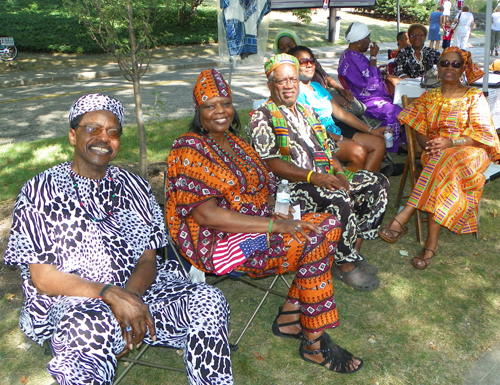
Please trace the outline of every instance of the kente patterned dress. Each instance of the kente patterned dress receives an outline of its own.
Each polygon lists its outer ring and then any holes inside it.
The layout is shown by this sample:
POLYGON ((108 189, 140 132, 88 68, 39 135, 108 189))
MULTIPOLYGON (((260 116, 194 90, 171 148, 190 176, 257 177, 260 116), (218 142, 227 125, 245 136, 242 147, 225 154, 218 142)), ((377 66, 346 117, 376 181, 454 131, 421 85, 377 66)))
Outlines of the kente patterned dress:
MULTIPOLYGON (((332 214, 341 221, 343 233, 335 253, 335 260, 337 264, 360 261, 364 258, 355 249, 355 243, 358 237, 368 240, 377 238, 377 230, 383 220, 388 200, 389 182, 382 174, 361 170, 351 174, 349 194, 342 190, 328 190, 306 182, 296 182, 290 183, 292 205, 300 204, 302 213, 323 212, 332 214)), ((283 159, 278 141, 286 135, 289 145, 289 161, 293 164, 304 169, 322 173, 328 172, 325 160, 327 156, 323 147, 312 129, 312 125, 319 124, 319 117, 309 105, 295 104, 299 110, 297 116, 287 108, 283 106, 279 108, 284 118, 278 120, 272 116, 277 112, 270 112, 269 107, 274 109, 275 103, 269 103, 253 112, 252 118, 247 128, 247 134, 260 157, 266 159, 278 157, 283 159)), ((324 144, 331 153, 337 152, 338 148, 334 141, 328 137, 324 144)))
POLYGON ((288 234, 272 233, 269 240, 271 246, 259 245, 251 237, 266 236, 266 234, 237 234, 220 231, 198 225, 191 214, 192 210, 202 203, 215 198, 219 207, 252 216, 271 217, 266 198, 276 190, 275 178, 263 161, 247 143, 232 133, 226 135, 238 157, 234 159, 223 152, 209 136, 188 132, 175 140, 168 158, 168 174, 166 202, 166 217, 169 230, 181 253, 195 266, 207 272, 218 272, 212 256, 216 253, 225 254, 231 260, 232 252, 227 250, 227 242, 239 237, 233 244, 236 249, 238 263, 229 262, 232 269, 249 273, 253 277, 296 271, 295 277, 288 294, 287 302, 300 306, 302 327, 307 331, 316 332, 338 325, 338 317, 333 292, 331 269, 334 251, 341 234, 340 223, 332 215, 315 213, 304 215, 301 220, 312 222, 323 229, 323 234, 311 233, 312 241, 298 242, 288 234))
MULTIPOLYGON (((26 183, 19 196, 14 210, 12 227, 5 256, 5 264, 20 265, 25 299, 20 318, 20 325, 25 334, 40 345, 49 339, 56 354, 46 367, 59 384, 113 384, 117 362, 115 355, 121 352, 125 346, 121 328, 109 306, 102 299, 40 295, 31 281, 29 264, 55 264, 59 271, 74 274, 91 281, 116 285, 124 288, 144 250, 165 247, 166 241, 162 213, 145 179, 110 165, 103 180, 92 180, 72 174, 71 163, 64 163, 43 172, 26 183)), ((228 315, 227 303, 219 290, 204 284, 192 284, 174 260, 164 263, 158 262, 157 278, 141 299, 148 305, 156 326, 157 340, 153 341, 146 335, 144 342, 153 345, 166 345, 183 350, 189 384, 233 384, 227 331, 228 315)))
MULTIPOLYGON (((401 132, 399 123, 397 117, 401 110, 399 106, 393 104, 392 98, 385 89, 385 83, 382 77, 379 69, 375 66, 370 66, 370 60, 362 53, 349 50, 344 50, 339 61, 338 74, 344 78, 354 96, 366 106, 365 116, 376 119, 381 121, 381 126, 386 126, 392 129, 394 141, 393 147, 387 149, 387 151, 396 152, 399 148, 401 132)), ((403 139, 400 143, 405 143, 403 139)))
POLYGON ((481 90, 470 87, 462 98, 444 98, 439 88, 428 91, 402 111, 399 117, 401 122, 407 124, 418 132, 431 138, 440 136, 450 138, 457 138, 461 136, 467 136, 481 143, 481 147, 463 146, 449 148, 431 157, 424 152, 421 159, 424 168, 407 204, 427 212, 434 213, 434 220, 443 226, 458 234, 476 232, 477 228, 477 208, 485 180, 483 173, 489 165, 491 160, 496 162, 500 161, 500 145, 492 122, 488 104, 481 90))

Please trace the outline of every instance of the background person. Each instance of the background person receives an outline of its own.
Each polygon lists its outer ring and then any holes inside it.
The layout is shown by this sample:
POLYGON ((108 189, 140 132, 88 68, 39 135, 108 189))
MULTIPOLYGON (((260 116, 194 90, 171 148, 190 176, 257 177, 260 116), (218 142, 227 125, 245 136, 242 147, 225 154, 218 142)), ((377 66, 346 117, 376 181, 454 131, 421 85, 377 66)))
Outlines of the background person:
POLYGON ((440 35, 441 28, 444 24, 444 20, 443 11, 444 10, 443 6, 438 6, 437 11, 431 12, 428 19, 429 27, 429 34, 428 38, 430 42, 429 47, 438 50, 440 49, 441 37, 441 33, 440 35))
POLYGON ((500 43, 500 6, 497 6, 492 14, 491 34, 490 49, 490 56, 493 56, 493 50, 495 47, 495 56, 498 56, 498 50, 500 43))
POLYGON ((20 318, 20 326, 26 335, 41 345, 48 339, 56 356, 46 366, 59 384, 113 384, 118 357, 144 343, 174 347, 183 350, 189 384, 233 384, 228 339, 228 306, 221 292, 205 284, 192 284, 174 260, 160 265, 155 250, 166 245, 163 216, 149 185, 144 179, 109 164, 119 151, 123 120, 123 106, 115 99, 101 94, 88 94, 78 99, 69 111, 69 140, 74 149, 73 161, 55 166, 28 181, 22 189, 14 210, 12 227, 5 256, 5 263, 20 265, 25 298, 20 318))
POLYGON ((404 209, 387 225, 382 226, 379 232, 380 237, 390 243, 396 242, 408 231, 406 224, 417 209, 427 212, 428 220, 428 233, 424 248, 419 255, 412 259, 412 265, 419 270, 427 268, 436 252, 440 228, 445 227, 458 235, 477 231, 477 208, 485 181, 483 173, 492 161, 500 162, 500 143, 492 122, 488 102, 480 89, 462 85, 461 79, 464 73, 470 85, 484 74, 472 61, 470 52, 463 51, 456 47, 452 47, 445 50, 441 56, 438 66, 438 74, 442 81, 442 86, 428 91, 402 111, 399 117, 401 121, 417 131, 417 140, 424 149, 421 160, 424 168, 404 209))
POLYGON ((451 19, 450 21, 449 19, 445 21, 445 25, 443 27, 443 39, 442 46, 443 50, 450 47, 452 38, 454 33, 454 31, 451 27, 451 19))
POLYGON ((333 215, 314 213, 303 215, 303 221, 292 220, 291 215, 274 214, 272 208, 276 186, 274 175, 270 173, 265 163, 249 145, 235 134, 239 127, 239 120, 231 100, 231 90, 217 70, 204 70, 199 76, 193 92, 196 111, 188 132, 175 140, 168 158, 168 174, 166 204, 166 217, 170 232, 185 258, 201 270, 218 274, 225 274, 234 270, 246 272, 255 277, 291 272, 295 275, 285 303, 272 325, 272 331, 276 336, 302 340, 298 352, 305 361, 319 364, 334 372, 351 373, 360 369, 364 362, 333 343, 326 330, 338 326, 338 316, 334 298, 331 271, 334 253, 341 234, 340 224, 333 215))
POLYGON ((427 28, 421 24, 413 24, 409 27, 408 32, 409 38, 411 45, 400 50, 395 59, 394 66, 394 75, 403 78, 416 78, 422 76, 436 64, 439 59, 440 53, 435 49, 425 46, 425 42, 427 37, 427 28))
POLYGON ((473 14, 469 12, 469 6, 465 5, 454 20, 454 22, 459 22, 454 32, 454 36, 453 45, 465 50, 467 47, 470 36, 475 26, 473 14))
POLYGON ((349 44, 348 48, 341 55, 338 68, 338 74, 343 77, 348 84, 355 97, 367 107, 365 116, 376 119, 381 121, 381 126, 388 127, 392 131, 394 141, 392 147, 385 149, 390 152, 397 152, 401 141, 401 131, 397 116, 402 109, 398 106, 393 104, 392 99, 385 87, 385 81, 377 65, 377 55, 379 51, 379 46, 375 43, 371 44, 369 28, 364 24, 359 22, 354 22, 347 29, 345 35, 345 39, 349 44), (370 54, 370 60, 363 54, 369 50, 370 54))
POLYGON ((451 10, 452 4, 450 0, 445 0, 442 5, 443 7, 443 11, 444 21, 442 22, 446 22, 449 19, 451 14, 451 10))
POLYGON ((398 49, 394 50, 391 50, 389 57, 389 59, 394 59, 399 51, 401 49, 410 45, 408 34, 406 31, 400 31, 397 35, 397 43, 398 49))
POLYGON ((307 104, 314 108, 320 117, 322 123, 338 145, 339 151, 335 154, 349 169, 363 169, 378 172, 385 153, 384 131, 386 127, 380 127, 373 130, 348 111, 344 110, 334 101, 329 93, 318 83, 311 81, 313 77, 315 56, 309 48, 302 46, 298 46, 290 49, 290 54, 298 59, 299 63, 300 92, 297 101, 302 104, 307 104), (334 117, 341 122, 337 124, 333 121, 334 117))

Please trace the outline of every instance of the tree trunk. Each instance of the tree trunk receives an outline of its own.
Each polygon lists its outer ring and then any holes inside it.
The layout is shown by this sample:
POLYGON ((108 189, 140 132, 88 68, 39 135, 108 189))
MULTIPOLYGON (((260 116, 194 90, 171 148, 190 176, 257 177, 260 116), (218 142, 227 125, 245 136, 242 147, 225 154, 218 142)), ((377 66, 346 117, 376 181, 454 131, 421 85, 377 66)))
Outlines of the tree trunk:
POLYGON ((133 1, 130 0, 127 6, 127 11, 129 15, 129 32, 131 61, 132 67, 132 79, 134 92, 135 108, 139 139, 140 153, 139 167, 140 169, 140 176, 147 179, 147 150, 145 128, 143 117, 143 112, 140 82, 139 70, 136 57, 136 45, 133 18, 133 1))

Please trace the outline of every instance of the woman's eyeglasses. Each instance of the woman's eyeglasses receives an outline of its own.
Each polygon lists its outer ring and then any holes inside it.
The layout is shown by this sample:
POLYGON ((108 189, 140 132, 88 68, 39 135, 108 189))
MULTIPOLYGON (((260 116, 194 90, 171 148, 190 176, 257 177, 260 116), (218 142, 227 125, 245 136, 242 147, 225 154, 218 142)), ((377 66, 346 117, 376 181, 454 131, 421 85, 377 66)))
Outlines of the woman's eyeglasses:
POLYGON ((302 66, 307 66, 309 64, 314 65, 315 61, 315 59, 313 58, 303 58, 299 59, 299 65, 302 66))
POLYGON ((451 62, 447 60, 442 60, 440 61, 439 62, 439 66, 445 68, 449 67, 450 65, 454 68, 458 69, 463 67, 463 63, 458 61, 451 62))

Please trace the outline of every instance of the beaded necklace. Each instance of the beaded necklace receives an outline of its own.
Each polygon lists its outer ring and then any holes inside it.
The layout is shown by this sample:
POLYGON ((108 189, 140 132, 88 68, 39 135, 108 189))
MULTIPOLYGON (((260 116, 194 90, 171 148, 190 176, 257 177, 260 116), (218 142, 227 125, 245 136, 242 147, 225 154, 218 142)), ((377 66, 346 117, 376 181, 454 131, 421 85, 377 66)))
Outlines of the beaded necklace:
POLYGON ((88 211, 84 205, 79 193, 78 185, 75 179, 76 174, 71 170, 70 174, 76 194, 79 203, 81 208, 85 211, 86 218, 91 220, 94 222, 103 222, 109 219, 112 215, 114 211, 116 202, 115 195, 116 186, 115 185, 114 180, 110 175, 111 187, 113 192, 112 197, 112 204, 111 209, 104 218, 99 218, 101 219, 96 218, 91 214, 88 211))
POLYGON ((235 157, 226 151, 208 134, 207 136, 210 140, 221 152, 232 160, 236 163, 246 168, 250 171, 252 167, 248 162, 244 156, 242 155, 237 151, 233 141, 230 138, 226 131, 224 134, 225 137, 228 141, 230 146, 234 152, 237 156, 238 157, 235 157))

